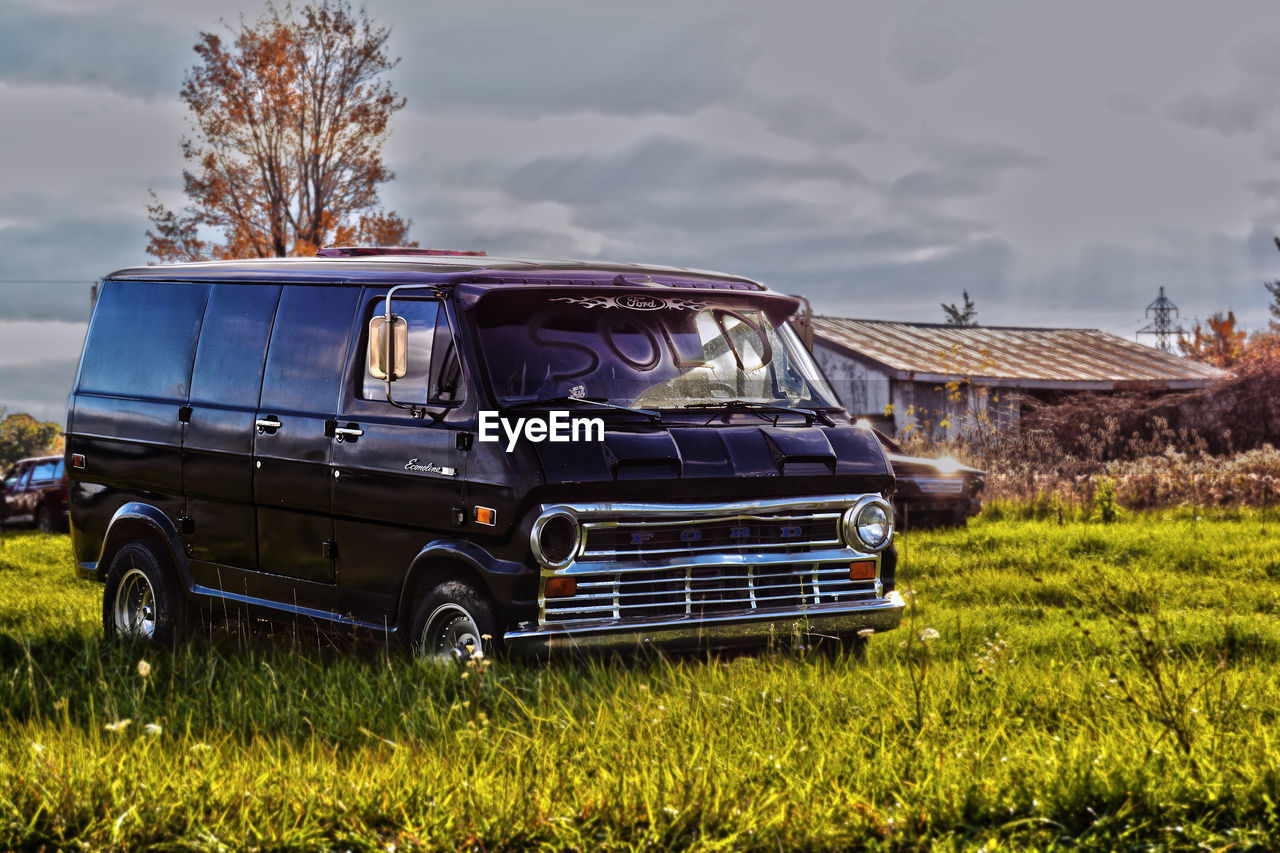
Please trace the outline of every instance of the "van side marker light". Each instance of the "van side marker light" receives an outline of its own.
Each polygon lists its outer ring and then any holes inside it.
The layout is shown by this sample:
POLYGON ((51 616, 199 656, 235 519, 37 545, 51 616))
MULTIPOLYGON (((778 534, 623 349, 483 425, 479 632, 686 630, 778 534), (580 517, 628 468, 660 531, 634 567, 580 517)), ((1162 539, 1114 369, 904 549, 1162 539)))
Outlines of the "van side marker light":
POLYGON ((491 508, 476 506, 474 516, 477 523, 489 526, 496 526, 496 510, 491 508))

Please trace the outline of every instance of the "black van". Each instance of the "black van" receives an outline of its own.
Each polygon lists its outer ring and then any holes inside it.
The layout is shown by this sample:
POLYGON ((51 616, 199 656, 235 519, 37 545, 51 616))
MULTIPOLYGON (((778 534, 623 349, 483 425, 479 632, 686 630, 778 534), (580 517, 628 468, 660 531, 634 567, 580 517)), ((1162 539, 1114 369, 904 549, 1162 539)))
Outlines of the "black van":
POLYGON ((172 640, 198 608, 220 602, 391 634, 426 654, 463 654, 491 645, 516 651, 728 644, 799 633, 855 638, 899 625, 904 602, 894 591, 890 464, 871 430, 853 425, 787 321, 798 302, 744 278, 685 269, 568 261, 511 260, 430 250, 338 248, 311 258, 150 266, 117 271, 102 281, 70 403, 66 447, 75 556, 81 575, 103 582, 105 632, 172 640))

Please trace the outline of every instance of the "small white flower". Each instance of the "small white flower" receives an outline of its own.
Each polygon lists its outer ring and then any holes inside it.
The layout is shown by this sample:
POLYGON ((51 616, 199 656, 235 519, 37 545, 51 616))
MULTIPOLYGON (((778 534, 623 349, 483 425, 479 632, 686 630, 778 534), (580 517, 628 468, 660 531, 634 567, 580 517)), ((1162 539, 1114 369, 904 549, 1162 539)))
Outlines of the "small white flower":
POLYGON ((110 732, 121 732, 128 728, 132 722, 131 718, 125 718, 125 719, 106 724, 104 726, 104 730, 110 732))
POLYGON ((150 676, 151 670, 151 665, 144 659, 138 661, 137 668, 138 674, 144 679, 150 676))
POLYGON ((941 636, 938 631, 932 628, 926 628, 920 632, 920 640, 923 642, 929 642, 937 639, 941 636))
POLYGON ((160 725, 153 723, 149 723, 144 726, 144 731, 147 736, 156 737, 162 734, 163 729, 160 725))
POLYGON ((33 752, 37 753, 42 753, 44 750, 44 746, 37 742, 31 742, 30 746, 33 752))

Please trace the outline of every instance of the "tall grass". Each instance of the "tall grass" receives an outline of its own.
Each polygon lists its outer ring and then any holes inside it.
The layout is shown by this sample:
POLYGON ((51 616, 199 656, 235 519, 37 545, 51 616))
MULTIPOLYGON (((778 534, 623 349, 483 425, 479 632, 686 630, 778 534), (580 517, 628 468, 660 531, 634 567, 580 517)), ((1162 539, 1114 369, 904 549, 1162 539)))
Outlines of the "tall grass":
POLYGON ((792 848, 969 849, 998 847, 1163 848, 1280 846, 1280 618, 1280 533, 1269 516, 1243 511, 1213 516, 1124 514, 1115 524, 988 517, 965 529, 900 536, 911 613, 902 630, 872 638, 866 659, 783 643, 748 655, 525 664, 487 660, 460 667, 408 660, 375 643, 356 647, 298 629, 279 639, 241 640, 233 631, 165 654, 101 641, 98 588, 74 579, 65 537, 18 534, 0 540, 0 848, 38 847, 234 849, 792 848))

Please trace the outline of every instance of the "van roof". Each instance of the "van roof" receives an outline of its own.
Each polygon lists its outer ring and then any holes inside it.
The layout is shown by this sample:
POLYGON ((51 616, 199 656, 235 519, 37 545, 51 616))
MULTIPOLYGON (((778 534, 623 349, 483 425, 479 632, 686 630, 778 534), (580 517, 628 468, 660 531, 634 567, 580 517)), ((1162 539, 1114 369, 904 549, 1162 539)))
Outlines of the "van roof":
POLYGON ((767 291, 765 286, 751 279, 723 273, 677 267, 600 261, 490 257, 472 253, 443 253, 439 250, 391 250, 361 249, 338 255, 342 250, 321 250, 327 256, 213 261, 131 267, 110 273, 105 280, 292 282, 346 284, 355 283, 466 283, 501 286, 536 284, 658 286, 767 291))

